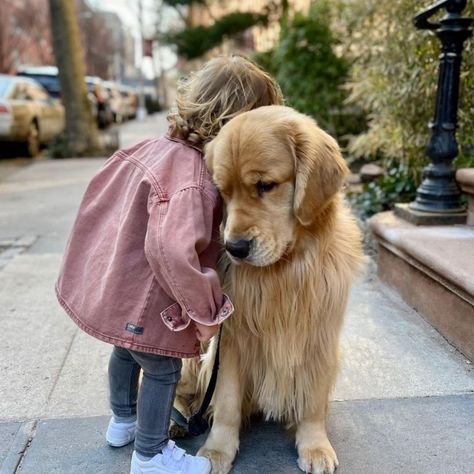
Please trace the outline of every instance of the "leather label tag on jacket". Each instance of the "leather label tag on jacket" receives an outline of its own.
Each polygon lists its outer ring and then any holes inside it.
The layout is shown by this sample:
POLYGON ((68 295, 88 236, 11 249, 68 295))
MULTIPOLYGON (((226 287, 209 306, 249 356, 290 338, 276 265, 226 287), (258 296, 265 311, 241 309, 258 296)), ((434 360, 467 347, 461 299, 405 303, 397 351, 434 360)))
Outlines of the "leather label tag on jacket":
POLYGON ((126 330, 135 334, 143 334, 144 330, 144 327, 138 326, 131 323, 127 323, 126 326, 126 330))

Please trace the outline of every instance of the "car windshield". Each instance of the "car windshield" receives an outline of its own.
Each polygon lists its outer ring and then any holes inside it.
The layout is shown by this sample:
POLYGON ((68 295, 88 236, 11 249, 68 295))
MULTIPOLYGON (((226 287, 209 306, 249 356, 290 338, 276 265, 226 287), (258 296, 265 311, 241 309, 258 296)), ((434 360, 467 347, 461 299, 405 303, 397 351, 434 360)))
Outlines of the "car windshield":
POLYGON ((19 73, 20 76, 29 77, 34 79, 42 85, 52 97, 58 98, 60 96, 61 90, 59 82, 59 78, 56 76, 35 74, 19 73))
POLYGON ((12 79, 11 79, 7 77, 0 77, 0 97, 4 98, 9 89, 12 82, 12 79))

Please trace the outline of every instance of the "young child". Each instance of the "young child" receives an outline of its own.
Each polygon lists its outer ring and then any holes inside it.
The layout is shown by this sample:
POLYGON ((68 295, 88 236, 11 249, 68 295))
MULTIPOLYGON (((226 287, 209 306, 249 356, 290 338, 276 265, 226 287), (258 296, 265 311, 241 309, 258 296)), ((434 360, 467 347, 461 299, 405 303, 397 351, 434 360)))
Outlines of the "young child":
POLYGON ((262 106, 282 103, 279 88, 267 74, 242 56, 215 58, 178 87, 177 107, 168 117, 170 127, 166 137, 148 140, 114 154, 92 180, 85 193, 65 253, 56 289, 59 302, 80 328, 99 339, 114 345, 109 365, 110 401, 113 414, 105 437, 110 446, 121 447, 135 440, 131 466, 131 474, 184 473, 201 474, 210 473, 211 467, 207 458, 187 454, 168 438, 170 416, 183 358, 198 356, 201 342, 209 340, 216 332, 218 327, 233 311, 232 303, 222 293, 215 268, 219 247, 219 226, 221 219, 221 201, 203 160, 203 148, 228 120, 240 113, 262 106), (140 369, 144 377, 139 388, 140 369))

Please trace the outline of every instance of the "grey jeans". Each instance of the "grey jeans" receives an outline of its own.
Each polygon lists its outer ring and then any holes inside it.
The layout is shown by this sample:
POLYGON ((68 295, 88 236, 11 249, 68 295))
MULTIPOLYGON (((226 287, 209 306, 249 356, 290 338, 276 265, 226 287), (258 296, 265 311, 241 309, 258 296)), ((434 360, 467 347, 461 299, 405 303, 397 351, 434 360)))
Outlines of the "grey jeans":
POLYGON ((181 359, 133 351, 115 346, 110 357, 109 367, 110 400, 112 411, 117 418, 132 418, 137 415, 137 424, 135 442, 135 450, 144 456, 152 457, 159 453, 169 440, 168 435, 171 411, 175 397, 176 387, 180 377, 182 363, 181 359), (139 389, 139 380, 140 368, 143 373, 142 381, 139 389))

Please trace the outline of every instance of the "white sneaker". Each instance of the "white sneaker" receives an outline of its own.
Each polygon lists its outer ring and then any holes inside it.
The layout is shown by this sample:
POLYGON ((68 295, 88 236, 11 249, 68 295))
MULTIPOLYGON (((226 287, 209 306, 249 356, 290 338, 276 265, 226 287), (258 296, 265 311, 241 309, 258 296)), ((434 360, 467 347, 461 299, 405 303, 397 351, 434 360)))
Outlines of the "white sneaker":
POLYGON ((135 438, 136 425, 136 421, 128 423, 118 423, 113 416, 110 420, 106 434, 106 440, 109 445, 113 447, 122 447, 132 442, 135 438))
POLYGON ((132 457, 130 474, 209 474, 211 471, 211 465, 209 460, 205 457, 188 455, 184 450, 176 446, 175 442, 170 440, 167 446, 163 449, 161 453, 146 461, 141 461, 134 450, 132 457))

